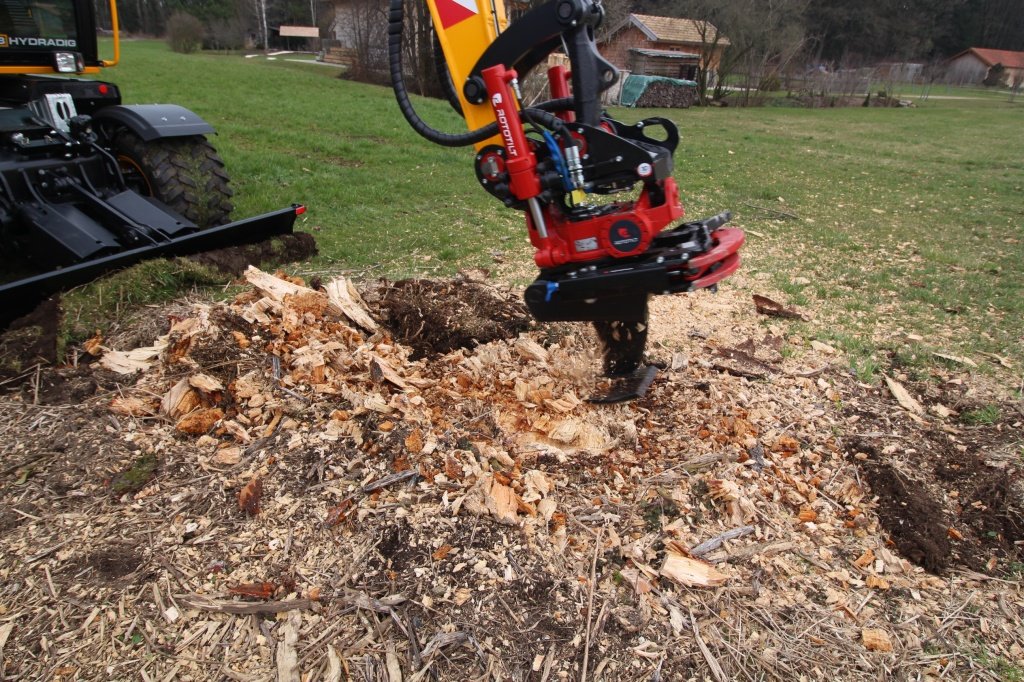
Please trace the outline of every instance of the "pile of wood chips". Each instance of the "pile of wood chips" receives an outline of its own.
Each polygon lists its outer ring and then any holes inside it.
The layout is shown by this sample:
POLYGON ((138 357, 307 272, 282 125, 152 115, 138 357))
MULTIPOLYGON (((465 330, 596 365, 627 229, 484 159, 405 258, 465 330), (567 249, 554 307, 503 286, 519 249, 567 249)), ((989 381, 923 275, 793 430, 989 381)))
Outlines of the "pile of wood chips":
POLYGON ((845 679, 998 678, 996 664, 1021 665, 1023 599, 1019 583, 960 569, 934 576, 901 557, 878 526, 872 498, 837 436, 845 426, 834 408, 853 381, 824 351, 783 359, 745 296, 727 293, 658 300, 652 351, 666 366, 645 400, 610 407, 585 402, 599 366, 593 340, 582 326, 545 345, 536 333, 413 362, 371 315, 352 283, 340 279, 317 292, 290 278, 248 270, 250 289, 227 304, 198 304, 149 347, 117 350, 92 342, 96 376, 114 377, 119 387, 77 406, 3 402, 4 475, 0 528, 0 679, 464 680, 845 679), (723 343, 719 333, 755 340, 743 348, 723 343))

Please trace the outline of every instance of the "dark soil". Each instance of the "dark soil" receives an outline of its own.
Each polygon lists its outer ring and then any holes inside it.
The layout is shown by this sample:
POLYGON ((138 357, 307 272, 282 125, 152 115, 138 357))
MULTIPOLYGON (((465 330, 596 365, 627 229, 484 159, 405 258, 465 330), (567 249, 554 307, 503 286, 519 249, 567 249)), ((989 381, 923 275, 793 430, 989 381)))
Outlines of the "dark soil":
POLYGON ((60 320, 59 299, 55 297, 43 301, 31 312, 11 322, 6 331, 0 330, 0 380, 18 376, 39 363, 50 364, 56 362, 57 348, 57 334, 60 320))
POLYGON ((305 260, 317 254, 317 249, 314 237, 307 233, 293 233, 254 244, 231 247, 209 251, 188 257, 193 261, 212 267, 221 272, 237 276, 241 275, 249 264, 258 265, 262 263, 287 263, 305 260))
MULTIPOLYGON (((883 526, 890 534, 897 548, 904 557, 932 572, 938 573, 947 568, 950 558, 950 547, 947 535, 950 525, 941 505, 931 496, 925 487, 914 481, 907 479, 892 467, 884 462, 869 460, 861 464, 860 469, 872 492, 878 499, 877 513, 883 526)), ((862 446, 863 450, 877 458, 877 452, 869 446, 862 446)))
POLYGON ((485 284, 464 280, 442 281, 411 279, 390 283, 382 283, 376 316, 382 320, 397 341, 414 349, 413 359, 441 355, 459 348, 469 348, 495 340, 516 338, 519 334, 531 328, 533 321, 523 303, 485 284))
MULTIPOLYGON (((1017 454, 1022 438, 1021 430, 1010 423, 997 423, 981 427, 953 429, 939 421, 920 424, 901 420, 900 415, 884 397, 876 402, 866 394, 857 399, 860 430, 871 435, 851 438, 846 444, 848 456, 856 463, 873 496, 877 497, 877 511, 881 523, 904 558, 936 574, 958 565, 982 572, 1003 572, 1024 559, 1024 489, 1017 454), (883 443, 891 442, 887 434, 900 434, 898 450, 890 456, 882 453, 883 443), (855 458, 856 452, 868 455, 867 459, 855 458)), ((935 384, 907 387, 927 401, 955 404, 960 395, 936 395, 935 384)), ((1008 405, 1002 414, 1015 414, 1008 405)))
POLYGON ((128 546, 112 546, 95 551, 86 558, 83 563, 95 570, 100 578, 110 580, 121 578, 134 572, 140 567, 143 562, 142 558, 128 546))

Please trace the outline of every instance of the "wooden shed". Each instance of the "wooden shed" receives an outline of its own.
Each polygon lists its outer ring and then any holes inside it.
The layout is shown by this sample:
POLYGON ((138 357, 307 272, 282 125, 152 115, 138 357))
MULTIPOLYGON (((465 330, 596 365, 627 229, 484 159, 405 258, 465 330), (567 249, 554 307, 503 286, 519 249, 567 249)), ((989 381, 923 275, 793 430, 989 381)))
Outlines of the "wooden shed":
POLYGON ((707 68, 712 83, 722 55, 730 41, 711 23, 705 21, 638 14, 630 14, 609 32, 599 43, 599 48, 603 56, 618 68, 642 75, 653 75, 697 80, 700 68, 707 68))

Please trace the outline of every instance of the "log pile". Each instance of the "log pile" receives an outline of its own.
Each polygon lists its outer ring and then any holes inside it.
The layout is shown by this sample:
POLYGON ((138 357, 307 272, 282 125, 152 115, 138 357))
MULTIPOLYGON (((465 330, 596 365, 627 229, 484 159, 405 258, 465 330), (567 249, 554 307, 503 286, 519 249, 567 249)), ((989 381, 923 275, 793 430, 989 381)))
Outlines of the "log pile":
POLYGON ((638 99, 635 106, 646 108, 688 108, 697 102, 698 95, 696 87, 689 85, 660 80, 649 84, 642 95, 638 99))

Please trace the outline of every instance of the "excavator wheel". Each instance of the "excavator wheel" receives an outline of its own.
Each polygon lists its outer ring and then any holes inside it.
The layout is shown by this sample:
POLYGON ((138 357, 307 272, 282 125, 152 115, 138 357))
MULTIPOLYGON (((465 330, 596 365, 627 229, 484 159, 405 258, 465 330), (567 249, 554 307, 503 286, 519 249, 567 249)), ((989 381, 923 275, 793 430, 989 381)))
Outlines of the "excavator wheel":
POLYGON ((173 210, 204 229, 228 223, 233 207, 230 198, 232 194, 224 164, 212 145, 202 136, 166 138, 146 142, 130 131, 121 131, 115 138, 113 148, 128 186, 140 194, 158 199, 173 210))

